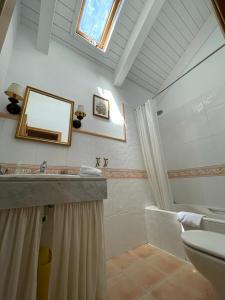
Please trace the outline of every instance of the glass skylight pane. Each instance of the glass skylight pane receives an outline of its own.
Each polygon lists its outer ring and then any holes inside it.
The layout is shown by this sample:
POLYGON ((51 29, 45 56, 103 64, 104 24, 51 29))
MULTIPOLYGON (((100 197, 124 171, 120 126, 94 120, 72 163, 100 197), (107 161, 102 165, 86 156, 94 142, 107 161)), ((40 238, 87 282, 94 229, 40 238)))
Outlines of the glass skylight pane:
POLYGON ((102 35, 113 4, 114 0, 86 0, 84 5, 83 12, 81 17, 80 26, 79 30, 85 34, 97 43, 99 43, 101 40, 102 35))

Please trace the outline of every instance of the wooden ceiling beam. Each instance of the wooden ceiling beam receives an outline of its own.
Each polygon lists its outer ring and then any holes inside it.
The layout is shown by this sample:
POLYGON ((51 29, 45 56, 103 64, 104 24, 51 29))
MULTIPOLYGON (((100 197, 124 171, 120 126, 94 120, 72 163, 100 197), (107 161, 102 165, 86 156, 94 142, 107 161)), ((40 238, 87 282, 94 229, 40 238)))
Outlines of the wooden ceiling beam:
POLYGON ((3 0, 1 1, 0 2, 0 53, 4 43, 7 32, 12 16, 15 7, 16 1, 17 0, 3 0))
POLYGON ((121 86, 126 78, 142 46, 160 11, 165 1, 166 0, 147 0, 138 19, 124 50, 116 69, 114 73, 114 85, 121 86))
POLYGON ((48 54, 50 41, 51 37, 52 27, 56 2, 56 0, 41 0, 40 14, 39 21, 38 29, 37 42, 37 49, 46 54, 48 54))

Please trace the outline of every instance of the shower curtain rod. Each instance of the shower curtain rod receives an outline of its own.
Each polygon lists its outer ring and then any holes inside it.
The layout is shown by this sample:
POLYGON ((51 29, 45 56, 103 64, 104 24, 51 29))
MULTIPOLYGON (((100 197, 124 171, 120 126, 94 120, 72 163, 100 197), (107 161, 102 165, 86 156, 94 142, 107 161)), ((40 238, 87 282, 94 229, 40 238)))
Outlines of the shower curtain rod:
MULTIPOLYGON (((177 82, 188 74, 200 65, 209 58, 218 52, 223 48, 225 47, 225 43, 222 45, 207 56, 191 68, 185 72, 185 73, 180 76, 170 84, 153 96, 152 99, 154 99, 165 91, 170 87, 174 85, 177 82)), ((146 104, 140 104, 142 105, 138 105, 140 106, 144 106, 146 104)), ((136 107, 135 111, 137 109, 136 107)))
POLYGON ((169 88, 170 87, 172 86, 177 82, 188 74, 200 65, 209 58, 218 52, 223 48, 225 47, 225 43, 223 44, 218 48, 211 53, 195 65, 188 70, 183 74, 180 76, 170 84, 162 90, 157 93, 157 94, 152 97, 152 99, 154 99, 169 88))

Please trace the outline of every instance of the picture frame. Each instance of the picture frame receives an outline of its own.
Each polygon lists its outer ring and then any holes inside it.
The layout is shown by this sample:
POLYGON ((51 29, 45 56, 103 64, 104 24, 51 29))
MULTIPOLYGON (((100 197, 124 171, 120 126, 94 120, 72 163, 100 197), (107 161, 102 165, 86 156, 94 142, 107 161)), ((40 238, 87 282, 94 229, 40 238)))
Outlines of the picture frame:
POLYGON ((93 114, 94 116, 108 120, 110 119, 110 102, 109 100, 102 97, 94 94, 93 97, 93 114))
POLYGON ((26 89, 21 113, 19 119, 16 132, 16 138, 21 139, 40 142, 67 146, 71 146, 72 136, 73 127, 72 126, 74 107, 74 100, 69 100, 64 98, 39 89, 27 85, 26 89))

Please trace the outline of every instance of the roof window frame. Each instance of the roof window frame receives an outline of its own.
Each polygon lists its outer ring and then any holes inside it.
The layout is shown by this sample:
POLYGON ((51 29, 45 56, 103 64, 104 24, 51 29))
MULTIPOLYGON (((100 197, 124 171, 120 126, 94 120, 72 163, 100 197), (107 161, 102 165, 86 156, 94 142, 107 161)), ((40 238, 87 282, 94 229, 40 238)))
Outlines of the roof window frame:
POLYGON ((115 22, 117 18, 117 14, 119 11, 122 0, 114 0, 109 14, 103 30, 100 42, 98 43, 89 36, 80 30, 80 25, 83 12, 85 4, 87 0, 82 0, 81 6, 79 11, 78 20, 76 24, 75 33, 80 36, 92 45, 99 49, 103 51, 105 50, 109 41, 109 38, 111 34, 113 28, 114 22, 115 22))

